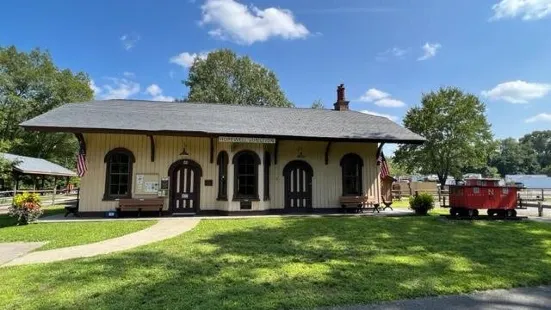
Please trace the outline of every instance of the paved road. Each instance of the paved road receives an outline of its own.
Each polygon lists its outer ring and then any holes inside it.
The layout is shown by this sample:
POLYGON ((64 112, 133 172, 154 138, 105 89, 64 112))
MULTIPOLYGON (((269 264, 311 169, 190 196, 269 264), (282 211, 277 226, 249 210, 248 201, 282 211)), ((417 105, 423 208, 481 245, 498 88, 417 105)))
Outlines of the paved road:
POLYGON ((327 308, 333 310, 408 310, 412 309, 435 310, 439 310, 443 309, 450 310, 464 310, 468 309, 485 310, 502 310, 506 309, 525 310, 536 310, 551 309, 551 286, 539 286, 541 287, 519 288, 507 290, 494 290, 466 295, 455 295, 416 299, 390 302, 372 305, 355 306, 327 308))

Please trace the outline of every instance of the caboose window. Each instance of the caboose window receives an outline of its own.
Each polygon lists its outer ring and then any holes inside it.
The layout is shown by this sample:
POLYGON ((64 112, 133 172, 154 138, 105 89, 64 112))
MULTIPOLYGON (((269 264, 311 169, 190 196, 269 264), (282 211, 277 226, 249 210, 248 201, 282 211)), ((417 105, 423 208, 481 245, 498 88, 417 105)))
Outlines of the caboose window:
POLYGON ((475 194, 479 194, 480 193, 480 189, 478 187, 474 187, 473 189, 473 193, 475 194))
POLYGON ((486 181, 482 181, 481 184, 481 186, 486 186, 487 185, 486 181))
POLYGON ((503 188, 502 191, 503 194, 508 194, 509 191, 508 188, 503 188))

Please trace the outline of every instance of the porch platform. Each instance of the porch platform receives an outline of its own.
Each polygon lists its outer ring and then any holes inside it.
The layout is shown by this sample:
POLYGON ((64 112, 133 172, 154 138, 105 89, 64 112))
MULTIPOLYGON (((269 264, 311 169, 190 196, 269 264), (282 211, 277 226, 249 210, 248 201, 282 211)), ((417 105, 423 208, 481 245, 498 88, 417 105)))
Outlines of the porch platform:
POLYGON ((352 217, 356 216, 361 217, 389 217, 410 216, 414 214, 412 210, 390 210, 379 213, 374 213, 369 211, 362 213, 301 213, 279 214, 255 215, 251 214, 235 215, 199 215, 177 216, 170 215, 161 217, 156 216, 152 217, 125 217, 117 218, 93 217, 76 217, 70 216, 66 217, 62 214, 58 214, 41 218, 38 222, 46 223, 51 222, 76 222, 99 221, 116 221, 139 220, 157 220, 161 219, 166 220, 179 220, 186 217, 197 219, 233 219, 256 218, 273 218, 296 217, 310 217, 314 218, 319 217, 352 217))

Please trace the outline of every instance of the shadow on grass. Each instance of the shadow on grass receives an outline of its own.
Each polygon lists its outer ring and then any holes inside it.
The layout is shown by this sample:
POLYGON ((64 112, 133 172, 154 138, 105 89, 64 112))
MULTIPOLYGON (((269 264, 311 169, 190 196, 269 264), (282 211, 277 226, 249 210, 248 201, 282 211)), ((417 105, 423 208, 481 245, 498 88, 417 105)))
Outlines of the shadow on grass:
POLYGON ((54 308, 137 309, 287 309, 363 303, 445 294, 451 294, 498 287, 524 286, 551 283, 551 226, 538 223, 486 223, 446 222, 434 217, 422 218, 408 217, 404 218, 309 218, 222 220, 205 220, 193 231, 155 245, 108 256, 46 265, 9 268, 0 273, 0 288, 5 294, 0 299, 9 308, 50 309, 54 308))

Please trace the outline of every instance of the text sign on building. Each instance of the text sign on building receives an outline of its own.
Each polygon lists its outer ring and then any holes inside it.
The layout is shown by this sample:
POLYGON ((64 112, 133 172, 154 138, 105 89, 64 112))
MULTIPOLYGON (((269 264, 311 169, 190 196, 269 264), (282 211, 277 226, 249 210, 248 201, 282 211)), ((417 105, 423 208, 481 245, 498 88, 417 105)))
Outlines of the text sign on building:
POLYGON ((265 138, 245 137, 231 137, 221 136, 218 138, 219 142, 234 143, 249 143, 270 144, 275 144, 277 139, 273 138, 265 138))

